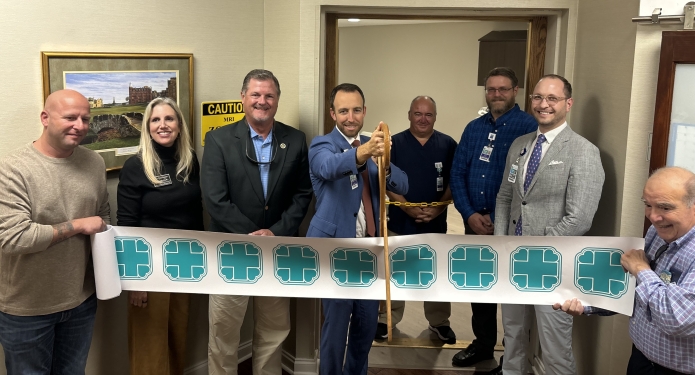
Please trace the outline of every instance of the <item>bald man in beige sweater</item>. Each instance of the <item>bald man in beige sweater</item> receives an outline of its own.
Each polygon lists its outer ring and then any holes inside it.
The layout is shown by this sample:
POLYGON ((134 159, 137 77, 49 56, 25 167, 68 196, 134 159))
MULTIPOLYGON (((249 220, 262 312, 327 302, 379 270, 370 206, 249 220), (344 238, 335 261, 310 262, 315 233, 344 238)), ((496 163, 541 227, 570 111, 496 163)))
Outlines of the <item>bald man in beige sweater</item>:
POLYGON ((96 312, 95 286, 91 257, 90 235, 104 230, 109 220, 109 208, 103 160, 98 154, 78 145, 88 132, 90 117, 90 106, 85 97, 73 90, 60 90, 49 96, 41 113, 42 133, 39 139, 0 159, 0 343, 3 347, 8 374, 84 374, 96 312))

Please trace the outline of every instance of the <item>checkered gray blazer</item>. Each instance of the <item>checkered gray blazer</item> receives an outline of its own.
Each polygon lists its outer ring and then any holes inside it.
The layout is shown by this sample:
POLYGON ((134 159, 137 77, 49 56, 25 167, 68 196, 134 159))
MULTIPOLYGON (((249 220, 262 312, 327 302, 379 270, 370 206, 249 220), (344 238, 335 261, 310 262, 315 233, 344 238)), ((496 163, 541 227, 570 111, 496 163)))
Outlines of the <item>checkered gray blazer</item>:
POLYGON ((523 188, 524 183, 522 178, 525 161, 531 154, 536 136, 535 132, 524 135, 516 139, 511 146, 508 154, 501 187, 496 200, 495 235, 514 235, 517 220, 522 216, 522 235, 541 236, 581 236, 589 230, 599 202, 605 177, 598 148, 568 127, 559 133, 544 155, 526 193, 523 188), (509 177, 512 164, 517 164, 519 168, 515 182, 511 182, 509 177))

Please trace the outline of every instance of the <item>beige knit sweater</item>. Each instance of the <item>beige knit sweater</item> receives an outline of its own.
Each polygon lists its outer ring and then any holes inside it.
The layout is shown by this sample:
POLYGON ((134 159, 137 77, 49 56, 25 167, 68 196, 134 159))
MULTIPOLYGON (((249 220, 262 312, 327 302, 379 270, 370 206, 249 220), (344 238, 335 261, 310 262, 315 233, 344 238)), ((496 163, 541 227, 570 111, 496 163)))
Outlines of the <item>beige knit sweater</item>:
POLYGON ((89 236, 79 234, 50 246, 53 235, 53 225, 74 219, 100 215, 108 223, 110 214, 103 159, 96 153, 80 146, 68 158, 51 158, 40 153, 30 143, 0 160, 0 311, 8 314, 24 316, 44 315, 74 308, 95 292, 93 271, 89 236))

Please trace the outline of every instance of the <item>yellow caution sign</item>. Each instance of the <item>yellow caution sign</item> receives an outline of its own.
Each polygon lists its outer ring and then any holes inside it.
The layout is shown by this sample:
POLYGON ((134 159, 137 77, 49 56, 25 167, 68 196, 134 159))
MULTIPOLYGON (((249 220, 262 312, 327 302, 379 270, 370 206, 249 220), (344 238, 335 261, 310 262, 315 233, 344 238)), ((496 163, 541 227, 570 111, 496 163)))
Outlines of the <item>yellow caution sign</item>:
POLYGON ((201 142, 202 146, 205 146, 205 137, 207 133, 220 127, 234 123, 244 118, 243 106, 241 100, 234 100, 230 101, 203 102, 201 104, 201 142))

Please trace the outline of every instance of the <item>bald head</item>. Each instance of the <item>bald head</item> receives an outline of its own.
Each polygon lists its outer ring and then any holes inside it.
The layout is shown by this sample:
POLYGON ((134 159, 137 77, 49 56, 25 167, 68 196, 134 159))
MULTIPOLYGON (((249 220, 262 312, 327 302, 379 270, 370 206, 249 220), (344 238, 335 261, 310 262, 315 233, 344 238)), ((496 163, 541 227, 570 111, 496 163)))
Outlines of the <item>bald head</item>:
POLYGON ((435 100, 428 96, 417 96, 412 100, 408 116, 410 123, 410 130, 412 134, 418 138, 423 138, 428 139, 434 131, 433 129, 437 113, 435 100))
POLYGON ((87 99, 81 94, 74 90, 68 89, 64 89, 53 92, 49 95, 45 101, 44 110, 51 110, 56 109, 67 103, 73 104, 72 103, 85 105, 89 108, 89 103, 87 99))
POLYGON ((647 181, 643 193, 643 200, 645 204, 645 215, 652 223, 660 237, 669 243, 681 237, 695 226, 695 174, 687 169, 676 167, 666 167, 655 171, 647 181))
POLYGON ((647 182, 647 186, 651 183, 654 185, 666 184, 677 190, 681 190, 683 195, 683 202, 689 207, 695 205, 695 173, 680 167, 664 167, 656 170, 650 177, 647 182))
POLYGON ((78 146, 88 132, 90 119, 90 108, 89 103, 85 97, 74 90, 65 89, 54 92, 47 97, 41 116, 41 121, 44 128, 41 136, 35 145, 41 152, 49 156, 60 158, 70 156, 74 148, 78 146))

